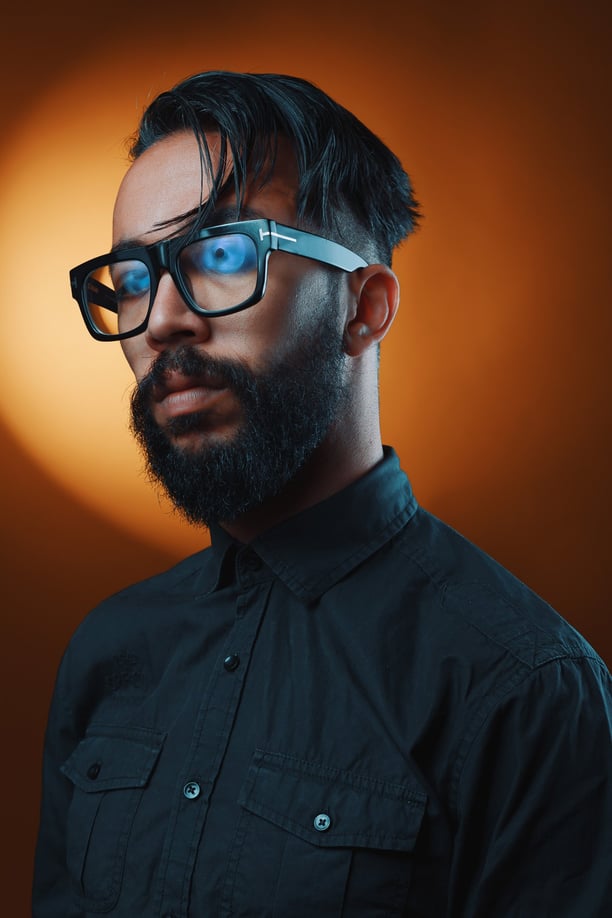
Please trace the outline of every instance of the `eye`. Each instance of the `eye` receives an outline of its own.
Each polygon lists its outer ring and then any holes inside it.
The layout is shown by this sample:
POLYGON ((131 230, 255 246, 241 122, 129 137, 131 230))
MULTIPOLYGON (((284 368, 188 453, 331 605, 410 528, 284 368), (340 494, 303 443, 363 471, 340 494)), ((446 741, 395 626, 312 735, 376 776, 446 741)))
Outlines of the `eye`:
POLYGON ((112 271, 113 282, 116 296, 118 301, 123 301, 127 299, 141 297, 149 292, 150 286, 150 281, 148 269, 144 264, 137 262, 120 262, 113 266, 112 271))
POLYGON ((254 242, 250 237, 240 234, 233 234, 222 236, 217 236, 202 240, 188 247, 183 254, 183 258, 187 257, 194 269, 199 272, 231 275, 254 271, 256 264, 256 250, 254 242))

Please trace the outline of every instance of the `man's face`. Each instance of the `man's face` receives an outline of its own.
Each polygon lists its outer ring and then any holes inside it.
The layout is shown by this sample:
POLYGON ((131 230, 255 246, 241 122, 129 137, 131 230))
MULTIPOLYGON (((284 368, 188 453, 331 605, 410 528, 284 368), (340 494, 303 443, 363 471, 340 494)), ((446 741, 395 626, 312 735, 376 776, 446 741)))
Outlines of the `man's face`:
MULTIPOLYGON (((144 450, 152 476, 160 480, 178 507, 195 522, 230 521, 280 491, 295 475, 326 436, 346 397, 341 316, 337 306, 338 276, 318 263, 277 251, 270 256, 267 291, 261 302, 238 314, 210 318, 197 315, 187 308, 169 275, 162 275, 146 332, 121 344, 138 383, 133 399, 132 426, 144 450)), ((134 163, 120 187, 115 209, 113 243, 149 244, 186 229, 176 217, 194 210, 208 196, 209 184, 202 174, 198 147, 192 134, 177 133, 155 144, 134 163)), ((274 175, 263 188, 249 189, 245 203, 251 216, 261 216, 294 226, 296 177, 292 154, 281 147, 274 175)), ((232 198, 220 201, 215 224, 234 220, 232 198)), ((214 156, 215 136, 208 138, 214 156)))

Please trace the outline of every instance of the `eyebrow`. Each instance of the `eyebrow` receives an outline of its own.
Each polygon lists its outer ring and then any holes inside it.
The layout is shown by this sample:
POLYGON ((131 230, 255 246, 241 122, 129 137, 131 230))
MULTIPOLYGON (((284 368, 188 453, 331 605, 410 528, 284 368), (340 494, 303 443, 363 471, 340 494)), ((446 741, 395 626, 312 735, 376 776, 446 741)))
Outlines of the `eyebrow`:
MULTIPOLYGON (((203 229, 215 226, 221 226, 227 223, 240 222, 245 219, 268 219, 264 213, 247 205, 243 205, 238 213, 235 207, 226 206, 215 210, 211 213, 209 219, 197 229, 203 229)), ((174 222, 185 221, 197 215, 199 209, 195 209, 165 223, 156 225, 142 236, 121 239, 113 245, 110 251, 112 254, 122 252, 126 250, 145 247, 150 244, 146 241, 146 236, 154 232, 162 225, 169 225, 174 222)), ((164 237, 169 239, 188 234, 180 232, 164 237)))

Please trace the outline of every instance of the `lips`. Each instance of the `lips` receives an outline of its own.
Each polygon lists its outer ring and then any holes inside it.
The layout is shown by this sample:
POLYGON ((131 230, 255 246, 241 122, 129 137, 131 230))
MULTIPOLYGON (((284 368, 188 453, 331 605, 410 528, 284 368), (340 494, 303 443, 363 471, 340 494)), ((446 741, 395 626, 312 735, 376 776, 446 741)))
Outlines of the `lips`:
POLYGON ((157 421, 162 423, 180 415, 197 412, 204 412, 213 408, 216 404, 227 392, 227 384, 220 377, 209 374, 193 376, 175 372, 171 372, 164 375, 162 382, 154 386, 153 390, 154 412, 157 421))
POLYGON ((168 397, 177 393, 186 392, 195 389, 204 389, 216 391, 227 388, 226 382, 219 377, 209 373, 194 375, 189 375, 178 372, 168 372, 163 375, 163 380, 153 387, 153 397, 156 402, 162 402, 168 397))

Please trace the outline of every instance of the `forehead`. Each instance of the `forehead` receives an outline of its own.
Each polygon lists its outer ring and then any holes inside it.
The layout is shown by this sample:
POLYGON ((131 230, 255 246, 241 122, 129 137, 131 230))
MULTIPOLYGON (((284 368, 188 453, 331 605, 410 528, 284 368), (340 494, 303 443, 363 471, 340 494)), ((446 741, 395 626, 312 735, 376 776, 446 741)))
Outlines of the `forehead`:
MULTIPOLYGON (((175 133, 164 138, 145 151, 130 167, 121 184, 116 198, 113 223, 113 243, 132 238, 151 243, 181 227, 171 223, 181 216, 192 211, 207 200, 210 193, 211 183, 206 167, 202 164, 200 150, 195 136, 188 131, 175 133)), ((280 141, 273 175, 264 186, 247 185, 244 204, 264 216, 284 222, 294 222, 298 179, 294 156, 289 143, 280 141)), ((220 144, 218 136, 212 132, 205 134, 214 171, 219 166, 220 144)), ((229 193, 220 204, 230 207, 235 201, 234 195, 229 193)), ((231 170, 231 159, 228 165, 228 175, 231 170)))

